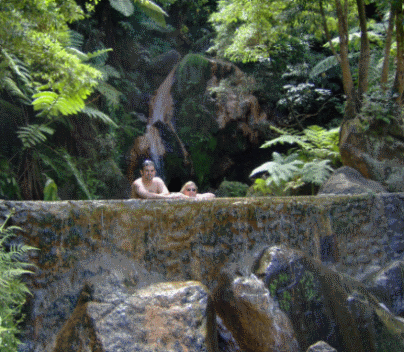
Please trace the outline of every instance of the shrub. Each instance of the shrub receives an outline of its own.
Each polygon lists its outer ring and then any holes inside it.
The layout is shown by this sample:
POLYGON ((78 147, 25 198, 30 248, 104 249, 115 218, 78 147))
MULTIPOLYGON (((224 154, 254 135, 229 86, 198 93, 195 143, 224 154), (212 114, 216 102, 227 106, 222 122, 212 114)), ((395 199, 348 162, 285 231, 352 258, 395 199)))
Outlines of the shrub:
POLYGON ((240 182, 234 181, 230 181, 224 180, 220 185, 216 193, 218 197, 245 197, 249 186, 245 184, 240 182))

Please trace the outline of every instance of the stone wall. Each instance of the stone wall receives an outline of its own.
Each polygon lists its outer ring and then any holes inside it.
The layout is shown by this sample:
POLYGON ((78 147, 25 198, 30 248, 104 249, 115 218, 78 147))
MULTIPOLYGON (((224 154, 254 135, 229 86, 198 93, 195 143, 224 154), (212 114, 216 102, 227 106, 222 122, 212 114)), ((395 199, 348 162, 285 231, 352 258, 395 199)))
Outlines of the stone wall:
POLYGON ((338 267, 338 270, 360 277, 387 265, 390 261, 400 259, 404 250, 403 232, 404 228, 404 193, 348 196, 306 197, 225 198, 202 202, 179 200, 157 201, 146 200, 38 202, 16 202, 0 201, 0 220, 4 219, 11 209, 15 208, 12 224, 22 227, 25 231, 17 237, 40 249, 33 258, 40 269, 40 275, 70 268, 75 261, 100 251, 124 254, 143 264, 148 271, 160 274, 167 280, 197 280, 207 284, 212 283, 223 266, 230 262, 238 262, 253 257, 246 255, 260 250, 266 245, 283 244, 304 251, 313 257, 338 267))

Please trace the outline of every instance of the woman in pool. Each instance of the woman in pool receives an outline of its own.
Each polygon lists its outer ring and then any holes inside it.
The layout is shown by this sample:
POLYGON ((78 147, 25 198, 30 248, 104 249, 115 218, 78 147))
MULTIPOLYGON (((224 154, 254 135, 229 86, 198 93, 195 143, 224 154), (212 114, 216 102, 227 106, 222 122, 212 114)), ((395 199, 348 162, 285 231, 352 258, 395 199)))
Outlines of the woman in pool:
POLYGON ((215 195, 212 193, 208 193, 198 194, 198 189, 196 185, 193 181, 187 181, 183 186, 180 191, 180 192, 189 197, 199 199, 208 199, 215 198, 215 195))

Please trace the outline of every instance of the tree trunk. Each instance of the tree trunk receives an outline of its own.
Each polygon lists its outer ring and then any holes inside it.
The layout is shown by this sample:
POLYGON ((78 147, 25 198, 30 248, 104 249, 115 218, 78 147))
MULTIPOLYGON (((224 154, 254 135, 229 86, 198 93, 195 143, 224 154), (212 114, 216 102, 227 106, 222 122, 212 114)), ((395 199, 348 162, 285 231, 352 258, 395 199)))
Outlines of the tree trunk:
MULTIPOLYGON (((343 85, 344 91, 347 97, 347 101, 353 101, 354 91, 354 87, 351 72, 348 56, 348 47, 349 41, 348 34, 347 13, 346 9, 342 7, 340 0, 335 0, 337 12, 338 22, 338 27, 340 42, 340 62, 342 71, 343 85)), ((345 0, 346 3, 349 0, 345 0)))
POLYGON ((402 103, 402 99, 404 88, 404 61, 403 57, 404 49, 404 42, 403 19, 404 19, 402 5, 403 7, 403 0, 399 0, 395 2, 396 22, 396 30, 397 52, 397 64, 395 81, 394 88, 394 92, 398 94, 397 98, 397 102, 401 107, 402 103))
POLYGON ((363 94, 367 92, 368 86, 368 77, 370 56, 370 52, 369 41, 367 31, 367 23, 364 2, 363 0, 357 0, 359 18, 361 33, 361 46, 359 63, 358 96, 359 100, 361 103, 363 94))
POLYGON ((393 5, 391 7, 389 18, 388 27, 386 35, 385 45, 384 52, 384 58, 381 79, 381 86, 384 92, 387 90, 387 84, 389 67, 390 53, 391 46, 392 40, 393 28, 394 30, 395 9, 393 5))

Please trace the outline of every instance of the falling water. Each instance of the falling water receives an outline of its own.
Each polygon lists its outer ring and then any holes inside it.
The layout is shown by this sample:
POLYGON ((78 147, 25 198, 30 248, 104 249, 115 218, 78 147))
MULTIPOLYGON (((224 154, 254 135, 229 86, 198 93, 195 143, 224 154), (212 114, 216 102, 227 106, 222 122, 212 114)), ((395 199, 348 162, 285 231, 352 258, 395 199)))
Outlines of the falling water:
POLYGON ((165 153, 165 149, 158 130, 154 125, 159 122, 169 123, 172 117, 174 102, 170 92, 174 79, 175 68, 174 68, 159 87, 155 95, 150 102, 150 115, 147 127, 146 134, 150 147, 150 156, 155 165, 158 176, 164 179, 164 173, 163 156, 165 153))
POLYGON ((165 149, 163 145, 157 128, 151 125, 148 125, 146 131, 146 136, 150 145, 149 149, 150 155, 151 160, 154 162, 157 176, 161 177, 164 181, 164 173, 163 156, 165 152, 165 149))

